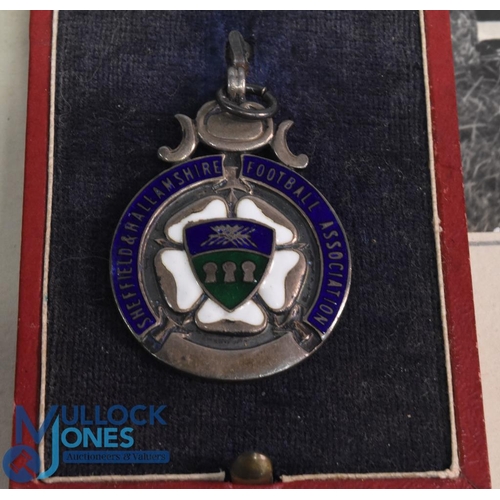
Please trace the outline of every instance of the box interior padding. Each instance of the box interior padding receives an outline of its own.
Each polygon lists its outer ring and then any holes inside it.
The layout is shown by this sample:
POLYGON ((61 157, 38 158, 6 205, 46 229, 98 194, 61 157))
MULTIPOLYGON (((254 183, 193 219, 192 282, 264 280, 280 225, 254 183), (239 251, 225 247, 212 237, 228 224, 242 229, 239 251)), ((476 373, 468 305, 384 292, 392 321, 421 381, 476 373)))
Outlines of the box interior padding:
MULTIPOLYGON (((125 406, 166 404, 167 425, 135 429, 136 449, 169 449, 170 464, 61 464, 56 476, 71 477, 160 474, 200 474, 220 471, 244 450, 258 450, 272 458, 276 476, 342 473, 360 474, 444 471, 452 465, 452 439, 448 382, 433 208, 420 21, 418 12, 63 12, 58 13, 54 89, 54 146, 47 284, 46 342, 43 405, 125 406), (343 317, 325 345, 306 362, 274 377, 250 382, 228 383, 197 379, 175 371, 154 360, 131 336, 114 303, 109 276, 109 250, 115 226, 128 203, 139 189, 166 167, 155 155, 160 145, 176 146, 182 135, 174 116, 177 112, 192 116, 224 83, 226 70, 224 56, 226 37, 231 29, 239 29, 254 47, 249 81, 267 85, 279 99, 280 109, 275 121, 295 120, 289 138, 292 151, 309 155, 311 162, 303 174, 323 192, 341 219, 348 236, 353 263, 352 286, 343 317)), ((45 440, 45 458, 50 461, 50 439, 45 440)))

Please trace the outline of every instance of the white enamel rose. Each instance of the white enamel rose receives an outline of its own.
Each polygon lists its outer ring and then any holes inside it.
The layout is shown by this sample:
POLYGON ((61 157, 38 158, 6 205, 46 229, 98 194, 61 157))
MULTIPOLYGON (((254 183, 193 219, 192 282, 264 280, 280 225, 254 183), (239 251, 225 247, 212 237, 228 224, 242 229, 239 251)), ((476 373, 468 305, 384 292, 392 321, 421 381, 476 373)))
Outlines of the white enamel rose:
MULTIPOLYGON (((195 321, 200 328, 207 331, 223 331, 227 333, 257 333, 266 327, 268 319, 264 308, 252 297, 230 313, 205 295, 192 270, 186 251, 173 248, 164 248, 157 254, 156 267, 161 286, 169 306, 177 312, 185 313, 196 310, 195 321)), ((246 196, 239 200, 235 208, 236 218, 253 220, 274 229, 275 237, 275 250, 267 273, 257 289, 257 293, 270 310, 277 313, 282 312, 290 307, 298 294, 303 280, 306 267, 305 259, 301 251, 290 247, 297 239, 296 229, 280 212, 266 202, 257 198, 246 196)), ((172 218, 165 227, 165 235, 173 243, 184 245, 184 227, 189 223, 228 218, 228 206, 223 198, 212 196, 172 218)))

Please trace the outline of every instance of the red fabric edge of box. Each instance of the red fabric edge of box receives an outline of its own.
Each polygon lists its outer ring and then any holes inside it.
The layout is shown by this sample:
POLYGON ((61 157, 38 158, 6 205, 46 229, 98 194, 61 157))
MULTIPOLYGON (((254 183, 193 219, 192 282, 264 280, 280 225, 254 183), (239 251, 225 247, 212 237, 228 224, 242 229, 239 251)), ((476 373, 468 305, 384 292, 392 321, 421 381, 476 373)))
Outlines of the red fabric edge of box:
MULTIPOLYGON (((30 43, 25 167, 22 230, 21 263, 19 295, 19 312, 15 382, 14 406, 23 405, 33 421, 36 422, 39 409, 41 325, 43 264, 45 229, 47 174, 48 144, 49 140, 51 40, 52 30, 52 11, 37 11, 31 13, 30 24, 30 43)), ((24 432, 23 443, 30 446, 34 444, 29 434, 24 432)), ((12 443, 14 446, 15 434, 13 431, 12 443)), ((16 483, 11 482, 11 487, 18 487, 16 483)))
POLYGON ((458 121, 456 106, 456 92, 449 15, 448 11, 426 11, 425 16, 430 94, 438 207, 441 229, 441 247, 450 349, 460 469, 464 477, 472 487, 490 487, 490 482, 478 352, 468 242, 458 121))
MULTIPOLYGON (((434 147, 438 208, 442 231, 441 236, 444 283, 447 311, 460 470, 460 476, 455 479, 423 478, 311 480, 272 484, 268 488, 489 488, 490 483, 473 303, 462 177, 449 16, 448 11, 425 11, 425 19, 434 147)), ((23 405, 32 420, 37 421, 39 404, 42 290, 47 181, 47 163, 49 136, 50 63, 52 28, 52 11, 32 11, 30 26, 30 61, 22 244, 15 398, 14 405, 23 405)), ((168 481, 70 482, 46 483, 35 480, 27 484, 9 483, 12 488, 243 488, 228 482, 188 481, 168 481)), ((24 434, 23 444, 34 446, 30 436, 24 434)))

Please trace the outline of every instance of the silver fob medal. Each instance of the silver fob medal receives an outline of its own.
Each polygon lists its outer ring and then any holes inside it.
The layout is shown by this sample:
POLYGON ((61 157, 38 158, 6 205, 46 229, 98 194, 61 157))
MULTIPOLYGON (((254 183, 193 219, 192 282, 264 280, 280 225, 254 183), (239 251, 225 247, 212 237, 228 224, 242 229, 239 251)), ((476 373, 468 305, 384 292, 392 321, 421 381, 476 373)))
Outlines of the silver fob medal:
POLYGON ((283 371, 310 356, 328 338, 342 311, 349 291, 351 268, 347 239, 338 217, 321 193, 296 171, 308 165, 308 156, 291 154, 285 137, 293 122, 284 120, 276 129, 272 118, 277 109, 276 98, 263 87, 246 83, 249 49, 240 33, 234 31, 229 34, 229 66, 227 88, 219 90, 216 100, 203 104, 194 121, 185 115, 175 115, 183 128, 183 140, 176 150, 161 146, 158 157, 172 165, 144 187, 129 204, 116 229, 111 252, 111 280, 116 301, 123 318, 137 340, 152 354, 172 367, 203 377, 227 380, 240 380, 260 378, 283 371), (193 158, 199 140, 217 151, 213 155, 193 158), (256 156, 254 152, 268 146, 280 162, 256 156), (245 99, 250 93, 258 102, 245 99))

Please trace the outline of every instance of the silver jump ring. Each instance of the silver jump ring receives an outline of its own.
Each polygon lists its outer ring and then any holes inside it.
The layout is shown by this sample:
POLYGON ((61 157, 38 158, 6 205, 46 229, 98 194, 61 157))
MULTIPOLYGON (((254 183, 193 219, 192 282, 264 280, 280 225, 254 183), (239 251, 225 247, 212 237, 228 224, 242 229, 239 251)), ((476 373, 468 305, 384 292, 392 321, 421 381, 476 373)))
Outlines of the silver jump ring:
POLYGON ((276 98, 262 86, 254 84, 246 84, 246 91, 247 93, 261 98, 267 106, 263 109, 248 109, 233 101, 229 98, 224 88, 218 89, 216 96, 217 101, 223 110, 240 117, 254 120, 270 118, 275 115, 278 109, 278 104, 276 98))

